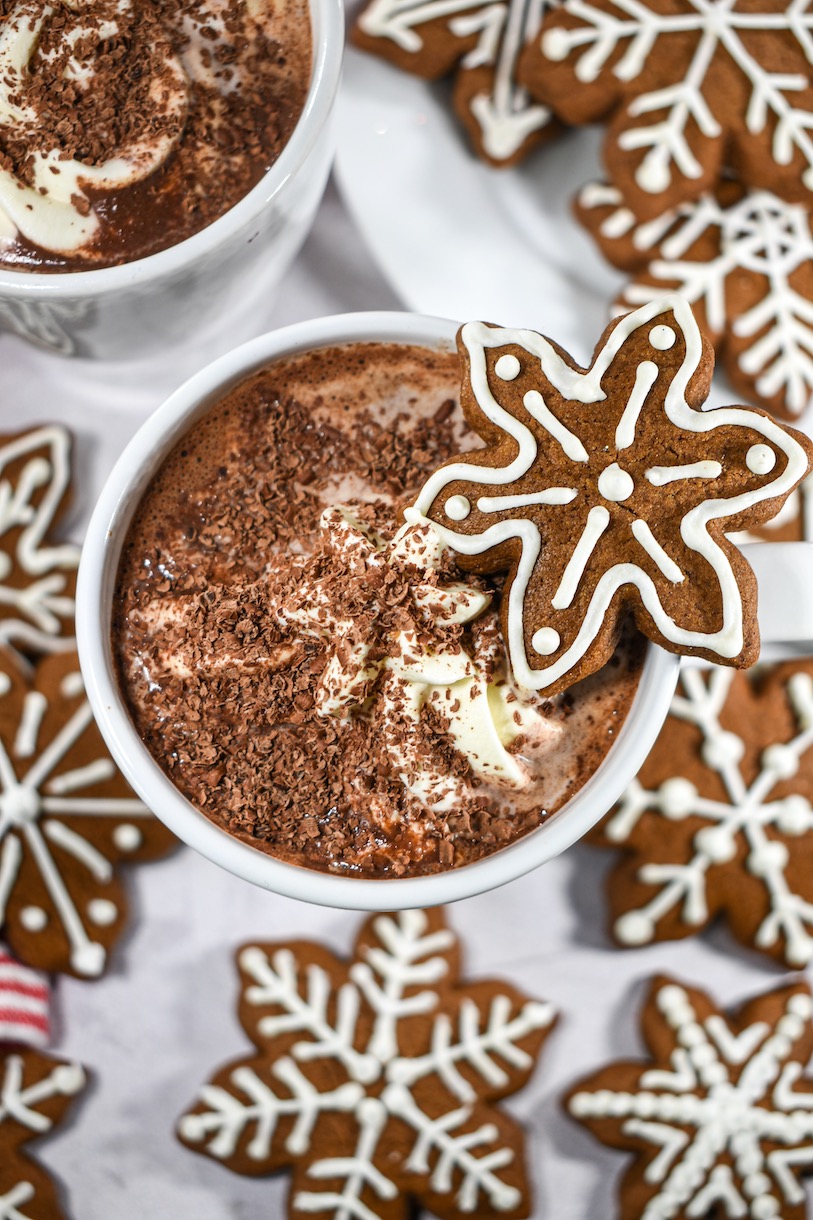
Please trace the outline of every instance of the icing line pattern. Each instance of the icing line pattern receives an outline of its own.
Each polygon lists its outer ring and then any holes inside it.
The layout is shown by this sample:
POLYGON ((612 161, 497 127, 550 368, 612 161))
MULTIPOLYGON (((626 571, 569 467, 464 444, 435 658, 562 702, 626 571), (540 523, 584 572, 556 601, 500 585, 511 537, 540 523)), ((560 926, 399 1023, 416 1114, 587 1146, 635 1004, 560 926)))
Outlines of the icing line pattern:
POLYGON ((643 1168, 643 1180, 655 1191, 639 1214, 642 1220, 673 1220, 678 1217, 715 1214, 759 1220, 777 1220, 804 1206, 805 1195, 794 1170, 813 1166, 813 1093, 794 1089, 804 1069, 795 1057, 800 1039, 810 1037, 813 1001, 805 990, 788 991, 774 1025, 762 1020, 736 1033, 722 1016, 701 1017, 685 988, 668 981, 655 990, 654 1001, 662 1025, 668 1029, 673 1048, 668 1069, 642 1069, 634 1088, 623 1092, 609 1087, 589 1088, 589 1080, 570 1097, 567 1108, 580 1121, 613 1119, 637 1151, 642 1141, 656 1154, 643 1168))
POLYGON ((813 300, 800 287, 813 271, 813 246, 809 210, 802 205, 787 202, 767 191, 750 191, 738 202, 725 206, 710 193, 669 210, 654 220, 641 222, 624 203, 620 192, 611 186, 593 182, 583 189, 579 198, 583 210, 608 209, 598 225, 598 233, 608 241, 627 238, 641 255, 641 271, 655 283, 635 277, 622 291, 618 305, 620 313, 648 301, 656 290, 675 290, 693 304, 701 304, 710 329, 718 336, 728 336, 745 343, 730 358, 761 399, 770 400, 779 394, 792 417, 800 415, 813 399, 813 300), (728 291, 730 277, 741 279, 744 273, 754 278, 761 292, 754 305, 735 313, 736 294, 728 291), (688 255, 697 242, 713 237, 716 253, 710 258, 694 259, 688 255))
POLYGON ((449 1208, 471 1215, 486 1207, 498 1213, 518 1207, 519 1191, 500 1177, 500 1170, 513 1163, 514 1151, 501 1143, 497 1127, 489 1121, 471 1123, 485 1094, 511 1085, 505 1065, 526 1074, 535 1060, 519 1043, 530 1034, 553 1025, 552 1006, 496 993, 488 1004, 460 989, 461 1003, 455 1015, 442 1011, 439 989, 448 987, 455 936, 445 927, 432 927, 426 912, 418 910, 373 918, 373 937, 351 964, 347 981, 336 990, 327 971, 285 947, 246 946, 238 958, 245 980, 243 1003, 250 1008, 272 1010, 256 1021, 256 1036, 264 1042, 302 1032, 284 1056, 272 1059, 267 1080, 243 1063, 231 1069, 228 1086, 205 1085, 198 1097, 202 1108, 181 1118, 178 1131, 189 1144, 202 1145, 213 1158, 227 1160, 243 1145, 248 1158, 258 1163, 281 1152, 277 1132, 281 1118, 292 1120, 283 1150, 292 1158, 303 1157, 308 1188, 296 1190, 291 1203, 295 1210, 332 1216, 336 1220, 376 1220, 375 1200, 393 1201, 405 1192, 398 1174, 421 1175, 426 1192, 450 1196, 449 1208), (355 1125, 354 1151, 345 1157, 312 1156, 312 1137, 320 1115, 345 1113, 355 1125), (409 1127, 411 1145, 401 1166, 382 1157, 387 1172, 374 1163, 393 1117, 409 1127), (423 1055, 411 1058, 400 1056, 401 1039, 427 1018, 433 1019, 431 1043, 423 1055), (344 1068, 346 1081, 323 1091, 306 1070, 309 1064, 327 1059, 344 1068), (448 1108, 434 1118, 422 1108, 420 1084, 437 1078, 448 1108), (327 1014, 336 1003, 333 1022, 327 1014))
POLYGON ((813 16, 809 0, 790 0, 784 11, 738 10, 735 0, 687 0, 683 12, 657 12, 654 5, 635 0, 611 0, 612 12, 583 0, 565 0, 564 9, 582 23, 574 28, 552 28, 542 33, 541 53, 554 62, 576 55, 574 70, 578 81, 590 85, 607 70, 620 82, 633 82, 655 63, 663 65, 669 80, 670 40, 695 36, 691 62, 683 78, 635 95, 626 103, 627 122, 617 141, 623 150, 643 153, 635 175, 640 190, 655 194, 669 189, 675 174, 691 181, 701 177, 703 170, 692 146, 696 128, 702 141, 721 141, 725 134, 715 110, 715 86, 721 87, 712 69, 718 57, 740 74, 750 95, 743 121, 751 136, 770 132, 769 152, 776 166, 785 167, 798 157, 803 163, 802 182, 813 190, 813 113, 796 103, 808 84, 805 74, 769 71, 756 56, 759 39, 765 39, 775 55, 787 55, 783 40, 792 37, 805 64, 813 64, 813 16))
POLYGON ((762 752, 759 775, 748 785, 740 768, 745 748, 742 739, 719 724, 734 677, 731 671, 716 668, 706 673, 686 668, 681 676, 682 692, 674 696, 669 715, 696 726, 702 736, 701 755, 704 765, 719 777, 728 798, 721 801, 702 796, 690 781, 679 776, 669 777, 654 791, 647 790, 637 779, 632 781, 614 815, 604 825, 603 836, 609 844, 624 844, 642 817, 652 814, 671 821, 700 817, 704 824, 693 836, 689 858, 685 863, 643 863, 638 871, 638 880, 655 889, 652 899, 639 909, 626 911, 614 923, 615 937, 628 946, 652 942, 660 920, 679 907, 682 922, 690 926, 704 926, 711 916, 707 894, 709 875, 715 867, 733 861, 744 844, 746 851, 743 867, 763 885, 769 908, 755 935, 756 946, 770 950, 782 937, 787 965, 800 968, 813 961, 813 904, 794 891, 785 875, 794 837, 813 833, 813 808, 804 796, 771 797, 776 784, 794 776, 802 765, 810 766, 813 743, 813 681, 807 672, 796 672, 787 683, 787 696, 798 726, 790 741, 768 745, 762 752))
MULTIPOLYGON (((684 628, 667 614, 652 576, 636 563, 619 563, 607 568, 598 579, 576 634, 548 665, 530 666, 525 648, 525 603, 541 551, 541 531, 531 518, 506 518, 478 533, 466 534, 438 522, 436 509, 431 521, 442 542, 462 555, 478 555, 515 537, 523 545, 509 593, 507 612, 507 648, 514 676, 520 687, 541 690, 562 679, 576 667, 594 643, 616 591, 634 585, 661 635, 678 649, 706 649, 727 660, 736 657, 743 648, 743 611, 741 594, 727 555, 707 530, 710 523, 741 512, 765 500, 786 495, 807 471, 807 458, 800 444, 774 421, 743 407, 727 407, 705 412, 689 407, 685 392, 702 359, 702 338, 688 302, 676 295, 653 301, 621 319, 587 372, 570 366, 546 338, 531 331, 467 323, 460 332, 470 359, 472 391, 483 414, 515 440, 518 454, 505 468, 478 465, 462 460, 443 466, 428 479, 414 505, 404 512, 410 524, 421 524, 449 483, 462 480, 508 488, 534 468, 538 453, 537 441, 528 426, 501 406, 489 381, 486 351, 510 345, 519 346, 539 362, 543 376, 566 399, 581 403, 599 402, 606 398, 601 382, 631 334, 665 315, 672 315, 685 343, 685 357, 666 389, 664 411, 671 423, 687 433, 706 434, 721 426, 745 427, 759 434, 787 459, 785 467, 775 478, 733 496, 716 493, 711 467, 703 480, 690 468, 681 474, 698 485, 698 503, 685 514, 681 526, 682 543, 705 558, 717 580, 722 603, 722 626, 715 632, 684 628)), ((591 507, 552 604, 552 610, 568 608, 609 520, 608 509, 601 503, 591 507)), ((572 463, 590 463, 585 443, 554 416, 538 391, 530 390, 522 400, 529 415, 546 430, 572 463)), ((632 443, 646 391, 656 383, 650 370, 642 374, 636 373, 635 387, 617 427, 626 448, 632 443)), ((596 491, 607 501, 624 500, 631 490, 628 473, 617 467, 604 469, 596 491)), ((676 564, 640 529, 636 539, 670 584, 683 578, 676 564)))

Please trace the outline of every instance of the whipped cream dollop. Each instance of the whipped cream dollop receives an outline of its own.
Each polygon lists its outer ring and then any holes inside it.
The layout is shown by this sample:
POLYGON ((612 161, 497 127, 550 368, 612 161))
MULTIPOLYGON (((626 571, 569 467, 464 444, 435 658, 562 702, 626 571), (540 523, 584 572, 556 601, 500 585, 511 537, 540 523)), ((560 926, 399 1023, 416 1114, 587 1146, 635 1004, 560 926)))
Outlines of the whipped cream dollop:
MULTIPOLYGON (((188 103, 188 82, 183 66, 166 39, 153 40, 141 68, 147 77, 143 128, 102 159, 89 160, 69 154, 44 111, 53 109, 58 87, 52 81, 47 92, 42 87, 43 72, 51 72, 79 102, 87 91, 103 87, 100 66, 104 45, 128 32, 138 17, 131 0, 19 0, 0 27, 0 145, 19 147, 22 140, 29 151, 23 167, 0 167, 0 239, 12 240, 19 234, 35 245, 54 252, 69 253, 89 244, 99 228, 99 218, 86 193, 87 189, 118 190, 149 176, 165 162, 182 135, 188 103)), ((103 71, 118 71, 115 62, 103 71)))
POLYGON ((511 681, 490 593, 478 583, 448 579, 448 552, 431 523, 425 518, 405 524, 387 540, 353 506, 328 507, 321 516, 324 566, 298 580, 293 596, 276 609, 277 620, 288 632, 319 638, 330 656, 317 688, 316 707, 322 715, 366 714, 394 763, 404 787, 424 805, 440 812, 450 811, 470 792, 466 779, 443 765, 417 730, 427 709, 440 717, 447 736, 475 774, 503 789, 524 789, 533 780, 521 757, 508 749, 518 736, 557 736, 562 726, 543 717, 537 697, 518 690, 511 681), (371 591, 360 618, 346 613, 350 585, 354 580, 371 591), (457 628, 480 620, 467 650, 457 628), (400 614, 393 616, 387 599, 397 590, 400 614))

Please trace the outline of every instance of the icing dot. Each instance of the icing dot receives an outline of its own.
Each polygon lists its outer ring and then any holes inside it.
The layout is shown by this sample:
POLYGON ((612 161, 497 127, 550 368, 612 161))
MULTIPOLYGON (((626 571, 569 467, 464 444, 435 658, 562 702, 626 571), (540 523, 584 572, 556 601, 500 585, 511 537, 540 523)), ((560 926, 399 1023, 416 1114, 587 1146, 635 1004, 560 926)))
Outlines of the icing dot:
POLYGON ((683 989, 675 985, 668 984, 659 991, 657 998, 657 1004, 660 1010, 665 1014, 670 1012, 674 1013, 685 1005, 687 999, 686 994, 683 989))
POLYGON ((65 675, 62 680, 60 686, 60 692, 64 698, 74 698, 84 694, 84 688, 82 676, 80 672, 73 672, 65 675))
POLYGON ((810 1019, 813 1014, 813 998, 804 992, 791 996, 787 1004, 787 1011, 804 1019, 810 1019))
POLYGON ((207 1131, 203 1121, 204 1115, 190 1114, 182 1117, 178 1124, 178 1133, 185 1139, 191 1142, 197 1142, 203 1139, 207 1131))
POLYGON ((503 381, 512 381, 519 375, 521 368, 518 358, 514 355, 509 353, 502 356, 498 359, 495 365, 495 372, 503 381))
POLYGON ((650 345, 657 350, 662 351, 670 349, 674 344, 676 340, 676 336, 675 332, 672 328, 665 325, 657 325, 650 331, 649 336, 650 345))
POLYGON ((632 477, 625 471, 620 468, 617 463, 612 463, 601 472, 597 484, 600 495, 612 502, 620 502, 628 499, 634 489, 634 483, 632 477))
POLYGON ((51 1077, 51 1081, 57 1092, 63 1095, 71 1095, 76 1093, 84 1086, 86 1079, 84 1070, 79 1064, 63 1064, 57 1067, 51 1077))
POLYGON ((666 190, 669 186, 671 181, 670 173, 667 165, 656 161, 650 157, 643 161, 636 171, 635 178, 637 183, 641 189, 649 193, 659 193, 666 190))
POLYGON ((101 974, 104 967, 106 952, 102 944, 87 942, 75 948, 71 955, 71 964, 78 974, 90 977, 95 977, 101 974))
POLYGON ((566 30, 559 28, 555 28, 546 32, 542 39, 541 46, 543 55, 555 62, 559 62, 565 59, 570 51, 569 39, 566 30))
POLYGON ((92 922, 98 926, 108 926, 114 923, 118 915, 118 911, 114 903, 104 898, 93 899, 88 905, 87 910, 88 917, 92 922))
POLYGON ((769 841, 748 856, 747 865, 752 874, 758 877, 763 877, 773 871, 783 871, 787 865, 789 856, 788 848, 780 841, 769 841))
POLYGON ((685 817, 693 811, 698 794, 695 785, 685 778, 679 777, 674 777, 664 781, 659 790, 660 806, 662 811, 666 817, 672 820, 679 820, 685 817))
POLYGON ((614 926, 615 935, 620 942, 627 945, 640 945, 650 942, 654 933, 654 924, 650 917, 641 912, 635 911, 630 911, 619 917, 614 926))
POLYGON ((745 747, 743 742, 736 734, 726 731, 721 731, 708 739, 702 749, 702 757, 705 764, 713 769, 721 769, 730 764, 736 764, 740 762, 744 754, 745 747))
POLYGON ((23 908, 20 912, 20 922, 25 929, 30 932, 38 932, 43 930, 47 926, 48 919, 46 911, 40 907, 31 905, 23 908))
POLYGON ((544 627, 536 631, 532 638, 532 646, 539 655, 547 656, 555 652, 560 643, 560 635, 554 628, 544 627))
POLYGON ((457 521, 462 521, 468 516, 471 510, 471 505, 469 500, 463 495, 454 495, 447 500, 443 510, 450 519, 457 521))
POLYGON ((26 475, 29 480, 36 485, 41 486, 48 482, 51 477, 51 467, 45 458, 36 458, 27 464, 26 475))
POLYGON ((754 474, 761 475, 771 473, 776 463, 776 453, 766 444, 755 444, 747 451, 745 460, 747 468, 754 474))
POLYGON ((808 800, 800 795, 791 795, 777 803, 776 824, 781 833, 793 835, 802 834, 813 827, 813 810, 808 800))
POLYGON ((787 745, 781 744, 774 744, 763 750, 762 761, 764 767, 775 772, 779 779, 789 779, 796 774, 799 764, 797 753, 787 745))
POLYGON ((735 857, 737 849, 734 837, 726 827, 720 826, 718 827, 706 827, 697 832, 694 838, 694 844, 698 851, 715 863, 726 863, 735 857))
POLYGON ((112 837, 114 845, 120 850, 128 852, 136 850, 142 844, 143 838, 142 832, 134 825, 127 823, 123 823, 114 829, 112 837))
POLYGON ((774 1220, 779 1214, 779 1205, 776 1199, 769 1195, 763 1195, 752 1201, 750 1209, 753 1220, 774 1220))

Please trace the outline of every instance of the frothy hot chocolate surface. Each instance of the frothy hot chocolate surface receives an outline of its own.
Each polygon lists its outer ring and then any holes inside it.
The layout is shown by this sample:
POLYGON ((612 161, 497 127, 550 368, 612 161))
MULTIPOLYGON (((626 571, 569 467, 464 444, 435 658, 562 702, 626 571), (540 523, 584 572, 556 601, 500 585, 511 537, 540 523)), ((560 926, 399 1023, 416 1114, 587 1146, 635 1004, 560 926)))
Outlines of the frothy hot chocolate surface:
POLYGON ((75 270, 132 261, 175 244, 211 223, 245 195, 280 155, 303 109, 310 79, 311 39, 307 0, 0 0, 0 265, 44 271, 75 270))
POLYGON ((554 699, 542 699, 513 686, 498 623, 499 578, 463 576, 429 524, 405 524, 401 511, 442 460, 477 443, 459 411, 457 355, 383 344, 360 344, 315 352, 270 366, 239 385, 181 440, 152 482, 130 527, 119 569, 113 642, 121 685, 140 736, 177 787, 215 822, 239 837, 290 862, 360 876, 411 876, 466 864, 526 834, 567 801, 596 769, 614 741, 637 687, 643 647, 635 635, 623 639, 610 666, 554 699))

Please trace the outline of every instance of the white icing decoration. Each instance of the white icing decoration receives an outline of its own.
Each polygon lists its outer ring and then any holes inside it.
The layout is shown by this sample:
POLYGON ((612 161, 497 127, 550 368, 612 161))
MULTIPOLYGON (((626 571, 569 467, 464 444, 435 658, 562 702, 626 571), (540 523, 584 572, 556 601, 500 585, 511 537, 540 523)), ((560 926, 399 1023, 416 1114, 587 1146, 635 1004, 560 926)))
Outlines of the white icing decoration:
POLYGON ((34 933, 44 930, 48 922, 47 912, 42 908, 34 905, 30 905, 23 908, 20 913, 20 922, 26 931, 34 933))
POLYGON ((614 926, 617 938, 628 945, 653 940, 661 920, 679 908, 682 919, 693 926, 706 923, 711 916, 707 899, 708 876, 714 865, 733 859, 741 845, 746 849, 744 867, 763 884, 768 912, 755 933, 755 945, 768 950, 784 938, 784 955, 789 967, 803 967, 813 961, 813 903, 794 891, 786 874, 789 856, 786 844, 772 837, 770 831, 791 838, 813 832, 813 809, 806 798, 792 795, 777 799, 772 795, 777 785, 793 778, 803 763, 808 767, 813 763, 813 685, 806 671, 793 674, 787 685, 787 695, 798 726, 789 741, 773 743, 762 752, 758 774, 749 784, 741 769, 746 750, 741 737, 721 727, 720 719, 733 679, 732 672, 718 668, 705 676, 696 670, 685 670, 681 679, 685 691, 674 696, 670 716, 695 726, 701 734, 700 757, 724 787, 725 800, 702 796, 691 782, 680 776, 669 778, 655 791, 647 790, 635 779, 604 830, 609 843, 625 843, 643 816, 661 816, 675 821, 692 815, 705 823, 693 836, 688 860, 645 864, 638 871, 639 880, 656 888, 656 893, 641 909, 621 915, 614 926))
POLYGON ((655 384, 660 372, 659 368, 653 361, 644 361, 637 367, 633 389, 616 430, 615 440, 618 450, 627 448, 634 442, 638 419, 646 401, 649 392, 655 384))
MULTIPOLYGON (((460 68, 464 71, 488 66, 492 71, 487 90, 478 91, 468 103, 471 115, 478 127, 484 151, 496 162, 509 159, 519 151, 527 139, 548 126, 552 112, 545 106, 537 104, 516 80, 516 66, 520 51, 538 33, 546 0, 417 0, 373 0, 359 16, 358 25, 368 36, 392 40, 403 51, 419 54, 424 44, 422 25, 447 18, 443 30, 462 40, 478 35, 476 45, 460 57, 460 68)), ((554 6, 557 0, 547 0, 548 8, 554 6)))
POLYGON ((687 479, 716 479, 722 472, 722 466, 717 460, 704 460, 692 464, 650 467, 645 472, 645 479, 654 486, 662 486, 675 481, 681 481, 687 479))
MULTIPOLYGON (((472 392, 485 416, 514 439, 518 453, 506 467, 475 466, 463 459, 442 467, 428 479, 414 505, 405 512, 407 523, 422 520, 448 484, 463 481, 505 487, 526 476, 537 458, 537 444, 530 429, 498 404, 489 382, 485 351, 506 346, 521 347, 540 363, 543 374, 564 399, 582 403, 600 402, 606 397, 601 382, 630 336, 659 317, 671 313, 684 341, 685 354, 666 391, 663 411, 678 430, 711 435, 718 427, 743 427, 759 434, 785 459, 784 469, 773 480, 726 498, 714 498, 713 479, 706 498, 684 513, 680 530, 683 545, 703 558, 717 579, 722 607, 722 623, 716 630, 704 631, 681 626, 665 612, 652 576, 636 563, 618 563, 606 569, 597 582, 576 635, 549 665, 532 669, 526 656, 524 624, 525 599, 541 548, 540 532, 533 519, 504 519, 478 534, 465 534, 434 523, 441 541, 463 555, 478 555, 513 538, 521 542, 521 553, 510 589, 507 611, 507 646, 514 678, 522 688, 543 690, 573 670, 596 639, 617 590, 633 584, 659 632, 679 649, 705 649, 727 659, 736 657, 743 649, 743 604, 737 582, 724 549, 709 533, 709 524, 788 493, 807 471, 807 458, 799 442, 771 418, 740 406, 701 411, 688 406, 685 392, 702 360, 702 339, 688 302, 673 296, 652 302, 618 321, 588 372, 572 367, 546 338, 534 332, 467 323, 460 331, 470 362, 472 392)), ((589 558, 609 523, 608 509, 596 504, 587 512, 585 524, 552 602, 553 611, 570 606, 589 558)), ((524 395, 525 407, 573 462, 590 461, 584 445, 545 404, 540 393, 532 390, 524 395)))
POLYGON ((95 898, 88 904, 87 911, 89 920, 96 926, 104 927, 112 925, 116 920, 118 916, 118 909, 112 901, 101 898, 95 898))
POLYGON ((661 351, 669 350, 674 344, 676 340, 676 334, 672 328, 662 325, 658 325, 651 330, 649 336, 650 342, 655 349, 661 351))
MULTIPOLYGON (((116 190, 130 185, 152 174, 169 157, 183 129, 188 97, 188 81, 179 60, 169 53, 150 87, 150 96, 173 135, 160 133, 154 128, 102 163, 92 164, 66 157, 60 147, 45 149, 37 145, 38 116, 34 108, 18 104, 17 99, 25 96, 28 75, 36 68, 38 45, 44 26, 58 7, 46 2, 35 16, 25 1, 17 4, 3 23, 0 39, 0 123, 19 132, 29 132, 33 181, 30 186, 8 169, 0 169, 0 240, 12 238, 18 233, 34 244, 53 252, 70 253, 90 244, 99 229, 99 218, 83 188, 116 190)), ((72 47, 95 36, 101 42, 115 34, 119 27, 114 20, 95 29, 82 25, 79 6, 73 27, 62 36, 72 47)), ((69 65, 74 80, 92 81, 93 69, 73 59, 69 65)), ((118 0, 121 15, 131 11, 132 0, 118 0)))
POLYGON ((112 835, 113 843, 120 851, 129 852, 135 851, 142 845, 143 839, 143 835, 141 831, 138 827, 128 823, 123 823, 115 828, 112 835))
POLYGON ((574 71, 579 82, 592 83, 606 70, 622 82, 632 82, 648 69, 651 80, 664 75, 663 85, 629 97, 625 104, 628 119, 617 140, 619 149, 643 153, 635 174, 640 189, 654 194, 668 189, 676 175, 694 181, 704 172, 690 144, 699 129, 701 143, 724 139, 725 134, 715 113, 722 91, 712 65, 723 61, 726 72, 734 73, 733 91, 743 90, 748 100, 743 120, 751 137, 770 132, 770 154, 776 166, 785 167, 798 158, 803 163, 802 184, 813 189, 813 145, 809 103, 794 104, 807 85, 806 76, 790 71, 768 71, 757 57, 760 49, 776 63, 788 62, 788 42, 795 42, 795 58, 806 70, 812 59, 813 15, 806 0, 791 0, 781 12, 768 4, 763 11, 700 0, 688 0, 686 11, 666 12, 638 0, 611 0, 615 12, 577 0, 564 0, 563 9, 578 18, 578 24, 546 30, 541 41, 542 54, 557 62, 575 54, 574 71), (672 57, 672 39, 684 45, 692 38, 691 62, 685 70, 682 55, 672 57))
POLYGON ((611 502, 623 502, 634 492, 634 483, 632 477, 616 463, 612 463, 601 472, 597 483, 599 494, 611 502))
MULTIPOLYGON (((0 1088, 0 1126, 7 1122, 15 1123, 38 1135, 48 1132, 54 1121, 39 1109, 42 1104, 55 1097, 76 1095, 85 1086, 86 1078, 83 1069, 77 1064, 54 1062, 53 1067, 45 1076, 29 1084, 25 1083, 25 1059, 21 1054, 10 1053, 2 1061, 3 1076, 0 1088)), ((8 1220, 14 1220, 13 1214, 9 1214, 8 1220)))
POLYGON ((321 1115, 346 1115, 339 1121, 356 1125, 353 1155, 341 1157, 312 1156, 305 1168, 310 1189, 299 1189, 292 1200, 295 1210, 307 1213, 333 1212, 366 1220, 374 1215, 360 1196, 393 1202, 403 1193, 398 1175, 420 1175, 434 1193, 454 1196, 455 1208, 465 1214, 511 1210, 519 1204, 519 1193, 499 1175, 515 1157, 492 1122, 466 1133, 472 1105, 486 1090, 509 1089, 512 1071, 529 1072, 534 1060, 520 1045, 530 1033, 549 1028, 555 1018, 550 1005, 515 999, 498 991, 486 1001, 459 990, 460 1003, 453 1016, 437 1009, 449 982, 449 956, 455 949, 455 936, 444 927, 431 932, 426 912, 418 910, 375 917, 372 936, 337 990, 326 968, 294 949, 248 946, 238 960, 245 977, 243 1004, 258 1013, 257 1030, 272 1057, 270 1076, 240 1064, 233 1070, 228 1087, 207 1085, 199 1092, 204 1112, 184 1115, 178 1127, 183 1137, 219 1159, 229 1159, 240 1146, 258 1163, 278 1154, 277 1127, 282 1115, 294 1120, 284 1150, 302 1157, 312 1152, 312 1135, 321 1115), (409 1058, 401 1055, 402 1030, 418 1015, 432 1020, 432 1037, 424 1054, 409 1058), (403 1164, 376 1161, 379 1148, 392 1119, 404 1123, 409 1133, 403 1164), (445 1114, 424 1112, 416 1085, 437 1078, 450 1099, 445 1114), (321 1092, 299 1065, 328 1060, 347 1080, 321 1092), (284 1056, 272 1056, 276 1038, 286 1039, 284 1056))
POLYGON ((45 538, 68 488, 70 477, 69 457, 70 441, 67 431, 55 425, 33 430, 0 446, 0 549, 4 546, 4 537, 17 531, 13 550, 0 551, 5 562, 0 577, 0 645, 18 645, 41 652, 73 648, 73 638, 61 635, 64 623, 72 620, 75 608, 73 598, 67 595, 67 573, 78 566, 79 548, 69 544, 50 546, 45 543, 45 538), (15 567, 26 579, 13 583, 8 580, 15 567), (12 482, 7 471, 21 462, 12 482))
POLYGON ((451 520, 458 521, 464 520, 470 514, 471 508, 470 501, 464 496, 460 495, 456 495, 449 498, 446 502, 444 509, 446 514, 451 520))
POLYGON ((632 523, 631 528, 633 535, 654 562, 666 579, 675 584, 682 582, 685 578, 679 567, 671 558, 654 536, 648 524, 639 518, 632 523))
POLYGON ((776 461, 775 453, 767 446, 759 444, 750 447, 746 454, 746 466, 752 473, 760 475, 769 473, 774 469, 776 461))
POLYGON ((521 366, 517 357, 512 354, 506 354, 498 358, 495 364, 495 372, 500 379, 507 381, 515 380, 521 370, 521 366))
POLYGON ((538 655, 549 655, 556 651, 560 643, 560 638, 558 632, 551 628, 542 628, 535 632, 532 638, 532 646, 538 655))
POLYGON ((724 208, 711 194, 668 211, 656 220, 638 223, 615 188, 592 183, 579 196, 584 209, 610 208, 599 229, 606 238, 629 234, 645 265, 645 273, 624 288, 619 306, 623 312, 652 298, 654 284, 680 293, 693 304, 701 302, 711 333, 738 341, 726 355, 753 384, 756 394, 769 402, 777 394, 791 415, 801 415, 813 398, 813 302, 804 285, 811 272, 813 252, 809 210, 802 204, 789 203, 766 191, 748 191, 741 201, 724 208), (726 281, 733 275, 740 279, 747 276, 757 292, 743 312, 737 312, 738 295, 728 290, 726 281), (696 242, 712 246, 711 256, 699 262, 687 257, 696 242))
MULTIPOLYGON (((92 883, 109 884, 113 874, 111 861, 72 824, 75 818, 123 819, 113 830, 113 841, 122 850, 135 850, 144 837, 131 819, 152 817, 144 805, 135 798, 109 798, 93 795, 94 786, 109 782, 116 772, 109 758, 100 758, 80 767, 58 770, 93 724, 89 702, 83 699, 54 723, 49 720, 48 698, 40 691, 26 691, 10 743, 0 738, 0 925, 9 918, 9 902, 17 884, 24 857, 28 852, 51 903, 47 910, 25 906, 18 917, 27 931, 35 933, 57 921, 70 946, 70 964, 77 973, 90 976, 100 974, 105 964, 105 947, 93 941, 84 923, 77 904, 81 896, 73 893, 71 879, 78 865, 92 883), (49 736, 42 741, 43 723, 50 723, 49 736), (62 871, 62 860, 71 863, 66 877, 62 871)), ((70 704, 74 706, 79 687, 72 681, 67 692, 70 704)), ((15 698, 10 687, 0 690, 0 698, 15 698)), ((87 910, 103 910, 91 901, 87 910)))
POLYGON ((640 1220, 675 1220, 679 1216, 705 1217, 719 1202, 726 1216, 766 1220, 788 1214, 784 1207, 803 1207, 805 1194, 792 1168, 813 1162, 813 1093, 793 1090, 804 1069, 794 1055, 811 1019, 810 997, 798 992, 787 998, 773 1027, 761 1021, 735 1034, 719 1015, 700 1020, 685 989, 668 983, 656 993, 655 1002, 673 1042, 672 1071, 644 1070, 630 1091, 620 1092, 608 1086, 592 1091, 586 1087, 570 1098, 569 1109, 577 1119, 610 1119, 618 1123, 621 1134, 650 1145, 656 1153, 644 1169, 644 1180, 655 1190, 640 1211, 640 1220))

